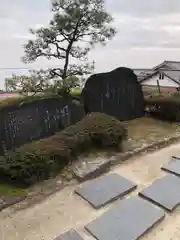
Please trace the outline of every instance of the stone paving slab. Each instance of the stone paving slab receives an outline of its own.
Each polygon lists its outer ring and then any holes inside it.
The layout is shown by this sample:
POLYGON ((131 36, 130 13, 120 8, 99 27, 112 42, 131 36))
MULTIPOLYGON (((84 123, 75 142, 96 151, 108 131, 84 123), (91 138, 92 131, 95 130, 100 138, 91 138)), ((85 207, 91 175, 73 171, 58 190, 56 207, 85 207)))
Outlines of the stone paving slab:
POLYGON ((105 176, 85 183, 78 187, 75 191, 80 196, 87 201, 95 208, 99 208, 112 201, 120 197, 125 195, 134 190, 134 189, 138 186, 129 180, 117 174, 110 174, 105 176))
POLYGON ((73 229, 70 230, 62 234, 58 237, 57 237, 53 240, 85 240, 73 229))
POLYGON ((178 176, 170 175, 168 175, 164 177, 155 181, 153 184, 146 188, 141 192, 138 194, 142 197, 164 208, 169 211, 173 211, 180 203, 180 178, 176 177, 178 176))
POLYGON ((180 157, 176 156, 172 156, 172 159, 176 159, 180 160, 180 157))
POLYGON ((119 201, 116 206, 111 209, 102 215, 85 226, 85 229, 91 234, 98 240, 134 240, 138 239, 142 236, 156 224, 162 220, 165 216, 165 212, 161 209, 152 204, 145 200, 137 196, 136 196, 123 200, 119 201))
POLYGON ((163 170, 174 174, 179 177, 180 177, 180 159, 174 158, 173 157, 172 161, 171 161, 166 165, 163 166, 162 169, 163 170))

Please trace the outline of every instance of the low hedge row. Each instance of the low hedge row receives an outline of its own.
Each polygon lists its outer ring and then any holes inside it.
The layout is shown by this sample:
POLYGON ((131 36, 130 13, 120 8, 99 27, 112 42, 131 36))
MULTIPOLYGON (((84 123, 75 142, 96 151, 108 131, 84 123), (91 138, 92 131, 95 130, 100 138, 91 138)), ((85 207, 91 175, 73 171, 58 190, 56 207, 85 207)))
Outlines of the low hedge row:
MULTIPOLYGON (((16 106, 16 107, 31 103, 41 100, 49 99, 53 98, 54 100, 55 98, 58 99, 62 100, 63 99, 62 96, 61 96, 57 94, 39 94, 41 95, 29 96, 25 96, 8 98, 0 101, 0 109, 8 107, 16 106)), ((76 102, 77 100, 79 104, 80 103, 82 102, 81 96, 77 94, 75 95, 70 96, 66 99, 63 100, 68 100, 70 102, 75 100, 76 102)))
POLYGON ((179 122, 180 120, 180 100, 171 96, 165 97, 161 96, 157 96, 157 97, 146 98, 145 100, 146 104, 146 109, 151 116, 159 118, 163 120, 171 121, 175 121, 179 122))
POLYGON ((45 179, 55 176, 63 167, 76 158, 79 153, 93 146, 104 147, 113 147, 118 149, 121 145, 122 140, 127 137, 127 132, 121 123, 121 122, 114 118, 100 113, 92 113, 76 124, 71 126, 60 132, 48 138, 25 145, 12 152, 8 152, 4 157, 0 157, 0 175, 3 180, 14 182, 17 185, 23 185, 28 186, 45 179))

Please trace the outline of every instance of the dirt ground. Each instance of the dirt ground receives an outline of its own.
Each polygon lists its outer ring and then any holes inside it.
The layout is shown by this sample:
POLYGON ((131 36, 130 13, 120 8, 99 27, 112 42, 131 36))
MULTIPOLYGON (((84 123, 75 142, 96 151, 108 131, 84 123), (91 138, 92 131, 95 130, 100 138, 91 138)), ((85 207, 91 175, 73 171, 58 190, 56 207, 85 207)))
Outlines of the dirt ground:
POLYGON ((128 136, 130 140, 132 147, 135 148, 143 145, 144 144, 150 144, 155 142, 158 140, 162 140, 167 137, 171 135, 180 131, 180 124, 176 123, 172 123, 159 120, 151 118, 152 117, 144 117, 142 118, 141 118, 125 122, 124 123, 125 126, 128 130, 128 136))
MULTIPOLYGON (((76 229, 83 236, 85 240, 89 240, 93 239, 82 227, 117 203, 115 202, 99 210, 95 210, 86 202, 78 196, 74 194, 75 184, 74 186, 70 186, 62 190, 51 196, 42 202, 24 210, 14 213, 13 212, 13 207, 6 209, 0 213, 0 240, 52 240, 61 233, 72 228, 76 229)), ((138 191, 151 184, 156 179, 161 177, 166 174, 159 168, 170 160, 172 155, 180 156, 180 142, 157 152, 147 155, 130 159, 121 165, 114 168, 111 172, 115 172, 130 179, 138 184, 138 189, 132 195, 137 194, 138 191)), ((142 238, 142 240, 153 240, 157 239, 162 240, 180 240, 180 206, 171 214, 166 214, 165 220, 163 221, 142 238)))

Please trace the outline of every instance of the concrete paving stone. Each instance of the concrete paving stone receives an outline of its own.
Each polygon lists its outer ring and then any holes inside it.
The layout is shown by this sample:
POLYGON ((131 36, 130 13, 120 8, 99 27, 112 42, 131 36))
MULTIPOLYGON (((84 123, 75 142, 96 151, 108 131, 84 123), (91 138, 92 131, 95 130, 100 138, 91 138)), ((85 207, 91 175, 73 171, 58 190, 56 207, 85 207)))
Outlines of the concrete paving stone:
POLYGON ((113 208, 106 212, 98 218, 94 220, 85 226, 85 229, 91 234, 98 240, 135 240, 141 237, 149 230, 159 222, 165 217, 165 211, 157 207, 149 202, 137 196, 135 196, 119 201, 113 208))
POLYGON ((179 177, 180 177, 180 159, 174 158, 168 163, 168 164, 163 166, 162 169, 163 170, 174 174, 179 177))
POLYGON ((53 240, 85 240, 73 229, 70 230, 62 234, 58 237, 57 237, 53 240))
POLYGON ((103 177, 96 179, 92 180, 81 185, 74 191, 84 199, 90 203, 93 207, 97 209, 114 200, 125 195, 134 190, 134 189, 138 186, 129 180, 117 174, 110 174, 103 177))
POLYGON ((173 211, 180 203, 180 178, 179 178, 176 176, 169 174, 168 175, 162 178, 157 180, 148 187, 143 190, 143 191, 139 193, 140 196, 160 206, 169 211, 173 211))

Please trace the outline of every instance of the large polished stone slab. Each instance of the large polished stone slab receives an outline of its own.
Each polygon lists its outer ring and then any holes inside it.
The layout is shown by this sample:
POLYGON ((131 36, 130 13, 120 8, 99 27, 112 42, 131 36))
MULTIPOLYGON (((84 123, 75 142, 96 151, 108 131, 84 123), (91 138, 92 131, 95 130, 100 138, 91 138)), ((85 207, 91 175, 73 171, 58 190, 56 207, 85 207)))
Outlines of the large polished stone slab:
POLYGON ((122 200, 120 200, 113 208, 106 212, 98 218, 94 220, 85 226, 85 229, 91 234, 98 240, 134 240, 138 239, 142 236, 156 224, 164 218, 165 214, 164 210, 159 208, 147 201, 137 196, 122 200))
POLYGON ((180 159, 176 158, 172 158, 172 159, 168 164, 163 166, 162 169, 163 170, 176 175, 176 176, 180 177, 180 159))
POLYGON ((75 190, 75 192, 90 203, 93 207, 98 208, 99 208, 112 201, 134 190, 137 186, 136 184, 125 178, 117 174, 110 174, 103 177, 96 179, 92 180, 81 185, 75 190))
POLYGON ((85 240, 73 229, 72 229, 68 231, 55 238, 54 240, 85 240))
POLYGON ((164 208, 169 211, 173 211, 180 203, 180 178, 179 178, 176 176, 169 174, 168 175, 160 179, 159 179, 152 183, 152 185, 151 185, 143 190, 143 191, 139 193, 139 195, 148 200, 164 208))

